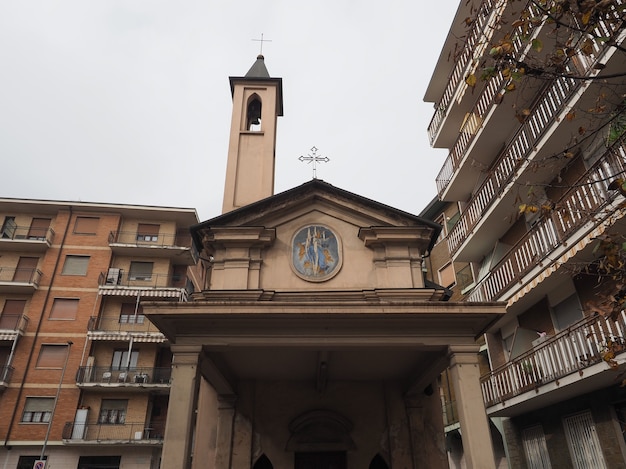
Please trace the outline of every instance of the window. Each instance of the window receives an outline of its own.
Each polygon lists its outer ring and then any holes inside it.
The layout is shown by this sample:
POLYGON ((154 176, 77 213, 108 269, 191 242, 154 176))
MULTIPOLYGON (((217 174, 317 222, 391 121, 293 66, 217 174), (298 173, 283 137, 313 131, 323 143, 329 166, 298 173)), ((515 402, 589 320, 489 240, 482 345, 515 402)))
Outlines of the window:
POLYGON ((544 432, 541 425, 537 425, 532 427, 527 428, 522 431, 522 439, 523 447, 529 469, 550 469, 551 465, 549 456, 544 432))
POLYGON ((46 240, 46 235, 50 225, 51 219, 45 218, 33 218, 27 235, 28 239, 42 240, 46 240))
MULTIPOLYGON (((20 456, 18 462, 16 469, 33 469, 35 462, 39 461, 40 460, 40 456, 20 456)), ((47 456, 44 456, 43 459, 47 461, 47 456)))
POLYGON ((90 257, 88 256, 71 255, 67 255, 64 264, 62 272, 63 275, 68 275, 83 276, 87 274, 87 270, 90 257))
POLYGON ((79 299, 75 299, 55 298, 53 304, 49 317, 49 319, 62 320, 75 320, 77 312, 79 299))
POLYGON ((7 216, 4 220, 2 227, 0 231, 0 237, 7 239, 12 239, 14 238, 17 227, 14 216, 7 216))
POLYGON ((19 322, 19 320, 23 313, 26 305, 26 300, 9 300, 8 298, 5 302, 2 312, 0 316, 0 330, 16 330, 19 322))
POLYGON ((99 223, 99 217, 91 217, 77 216, 75 221, 74 230, 74 234, 87 235, 96 235, 99 223))
POLYGON ((156 224, 145 224, 139 223, 137 233, 137 238, 136 236, 137 241, 154 242, 158 241, 158 236, 160 228, 160 225, 156 224))
POLYGON ((554 316, 557 330, 563 330, 583 318, 583 313, 578 296, 575 292, 553 307, 554 316))
MULTIPOLYGON (((80 456, 78 465, 78 469, 119 469, 120 464, 121 460, 121 456, 103 456, 80 456)), ((28 469, 32 469, 32 466, 28 468, 28 469)))
POLYGON ((142 324, 144 321, 143 309, 141 304, 133 303, 123 303, 120 314, 119 321, 120 324, 142 324))
POLYGON ((68 350, 68 345, 64 344, 45 344, 41 346, 36 366, 38 368, 47 368, 60 369, 64 366, 68 350))
POLYGON ((102 399, 98 423, 103 424, 124 424, 126 415, 128 401, 124 399, 102 399))
POLYGON ((54 404, 54 398, 50 397, 27 397, 21 422, 32 423, 46 423, 50 421, 54 404))
POLYGON ((602 448, 591 413, 588 411, 566 417, 563 420, 564 429, 574 469, 584 469, 588 468, 603 469, 607 468, 603 455, 602 448))
POLYGON ((444 240, 447 233, 446 231, 445 218, 445 214, 441 214, 435 221, 442 226, 441 231, 440 231, 436 241, 436 244, 444 240))
POLYGON ((452 261, 438 271, 439 280, 439 284, 447 288, 452 287, 455 283, 455 275, 454 266, 452 261))
POLYGON ((131 370, 136 369, 137 365, 139 351, 135 350, 131 350, 130 361, 129 363, 128 359, 129 357, 128 353, 128 349, 124 350, 115 350, 113 354, 112 362, 111 366, 112 370, 131 370))
POLYGON ((13 277, 13 282, 18 282, 31 283, 35 281, 38 262, 40 258, 34 257, 20 257, 13 277))
POLYGON ((151 280, 152 276, 153 262, 145 262, 133 261, 130 265, 130 269, 129 276, 130 280, 151 280))

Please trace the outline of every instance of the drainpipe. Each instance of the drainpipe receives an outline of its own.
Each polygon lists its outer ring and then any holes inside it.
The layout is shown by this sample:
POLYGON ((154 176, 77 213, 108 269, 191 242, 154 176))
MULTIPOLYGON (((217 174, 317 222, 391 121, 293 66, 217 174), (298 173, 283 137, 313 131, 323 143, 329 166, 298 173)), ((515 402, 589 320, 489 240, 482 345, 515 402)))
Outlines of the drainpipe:
POLYGON ((3 446, 7 449, 9 439, 10 437, 17 413, 18 405, 24 390, 24 386, 28 372, 33 358, 35 347, 41 327, 43 323, 44 313, 48 305, 52 289, 52 285, 59 267, 62 249, 64 246, 73 213, 72 206, 69 206, 69 215, 61 242, 59 246, 59 252, 53 269, 49 287, 46 293, 40 316, 35 333, 32 346, 25 366, 24 375, 20 385, 13 410, 11 416, 3 446))

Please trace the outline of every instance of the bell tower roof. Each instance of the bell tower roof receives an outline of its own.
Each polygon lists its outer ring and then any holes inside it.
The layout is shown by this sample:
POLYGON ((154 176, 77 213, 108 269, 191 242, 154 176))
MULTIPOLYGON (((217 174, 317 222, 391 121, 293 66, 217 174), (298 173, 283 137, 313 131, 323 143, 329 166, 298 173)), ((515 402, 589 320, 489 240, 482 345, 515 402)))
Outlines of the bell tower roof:
POLYGON ((246 74, 244 78, 270 78, 268 71, 264 63, 264 55, 259 54, 255 62, 246 74))
POLYGON ((256 60, 247 72, 245 76, 233 77, 234 76, 229 77, 231 90, 231 94, 234 98, 235 85, 238 83, 243 84, 247 82, 274 82, 277 89, 277 93, 276 110, 277 116, 283 116, 282 85, 282 78, 271 78, 264 62, 264 56, 259 54, 256 60))

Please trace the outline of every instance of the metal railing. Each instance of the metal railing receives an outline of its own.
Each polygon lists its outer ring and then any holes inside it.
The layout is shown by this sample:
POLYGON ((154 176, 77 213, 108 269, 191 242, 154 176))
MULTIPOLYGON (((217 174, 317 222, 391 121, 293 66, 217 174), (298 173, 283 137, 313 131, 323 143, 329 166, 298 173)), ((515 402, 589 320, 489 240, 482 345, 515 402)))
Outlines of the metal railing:
POLYGON ((0 330, 5 331, 13 331, 22 334, 24 333, 28 324, 29 319, 26 315, 22 314, 0 314, 0 330))
POLYGON ((14 268, 0 267, 0 283, 30 284, 37 288, 41 280, 42 272, 35 268, 24 269, 18 268, 14 268))
POLYGON ((171 367, 131 367, 127 369, 116 369, 112 367, 84 366, 78 369, 76 376, 76 380, 77 384, 89 384, 87 383, 100 384, 131 385, 155 385, 169 384, 171 377, 171 367))
POLYGON ((23 226, 11 226, 5 228, 0 234, 0 240, 34 241, 48 242, 48 244, 52 244, 55 232, 50 228, 34 228, 23 226))
POLYGON ((127 272, 117 269, 118 273, 114 279, 110 274, 111 268, 108 272, 101 272, 99 276, 99 285, 104 286, 113 286, 151 288, 187 288, 191 281, 184 275, 159 274, 151 273, 137 273, 127 272))
POLYGON ((606 187, 616 175, 626 173, 626 136, 624 136, 607 151, 560 200, 557 205, 563 208, 539 220, 487 274, 484 278, 479 280, 476 286, 468 296, 467 301, 490 301, 494 300, 550 254, 558 247, 564 245, 574 231, 579 229, 589 222, 593 222, 595 227, 610 214, 603 212, 618 197, 622 197, 616 192, 609 192, 606 187))
POLYGON ((158 328, 142 314, 138 314, 136 315, 121 315, 117 317, 98 317, 94 316, 90 317, 88 325, 88 331, 93 332, 145 332, 160 333, 158 328))
POLYGON ((162 442, 164 435, 164 425, 148 425, 144 422, 138 422, 132 423, 126 422, 122 424, 84 423, 66 422, 63 430, 62 437, 65 443, 69 443, 81 441, 92 441, 114 443, 135 443, 140 444, 143 442, 157 443, 162 442))
POLYGON ((615 322, 598 315, 585 318, 547 340, 540 345, 480 378, 485 405, 489 407, 573 373, 578 373, 582 370, 605 360, 606 352, 610 350, 617 354, 626 349, 626 314, 623 310, 615 322))
POLYGON ((121 244, 141 246, 179 247, 186 248, 192 248, 192 244, 191 233, 161 234, 150 234, 133 231, 112 231, 109 235, 108 244, 121 244))

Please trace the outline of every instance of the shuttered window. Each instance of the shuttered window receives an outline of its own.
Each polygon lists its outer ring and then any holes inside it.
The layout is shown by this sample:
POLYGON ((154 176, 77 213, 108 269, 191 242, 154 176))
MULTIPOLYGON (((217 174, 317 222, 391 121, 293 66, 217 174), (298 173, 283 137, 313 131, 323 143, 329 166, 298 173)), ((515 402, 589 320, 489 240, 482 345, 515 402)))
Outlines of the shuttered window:
POLYGON ((29 230, 27 238, 30 239, 45 240, 48 229, 50 225, 51 219, 47 218, 33 218, 29 230))
POLYGON ((522 439, 524 451, 526 458, 528 469, 551 469, 551 465, 544 432, 541 425, 537 425, 532 427, 524 429, 522 432, 522 439))
POLYGON ((138 226, 137 235, 137 241, 141 241, 152 242, 158 241, 158 236, 160 228, 160 225, 156 224, 144 224, 140 223, 138 226))
POLYGON ((79 299, 75 299, 55 298, 53 304, 49 317, 49 319, 64 320, 72 320, 76 319, 77 312, 79 299))
POLYGON ((39 258, 35 257, 20 257, 13 277, 13 282, 19 282, 30 283, 35 280, 35 274, 39 260, 39 258))
POLYGON ((438 271, 439 277, 439 282, 442 286, 447 288, 453 286, 456 280, 455 277, 455 273, 453 263, 449 263, 438 271))
POLYGON ((22 422, 37 423, 46 423, 50 421, 54 404, 54 398, 48 397, 27 397, 22 418, 22 422))
POLYGON ((74 234, 89 235, 93 235, 97 233, 100 218, 96 217, 91 217, 77 216, 75 221, 74 230, 74 234))
POLYGON ((87 270, 90 257, 88 256, 67 255, 64 264, 62 272, 63 275, 70 275, 83 276, 87 274, 87 270))
POLYGON ((121 309, 119 320, 119 324, 142 324, 145 318, 143 314, 143 310, 142 305, 136 303, 123 303, 121 309))
POLYGON ((23 313, 26 305, 26 300, 6 300, 0 317, 0 330, 16 330, 19 320, 23 313))
POLYGON ((147 262, 133 261, 130 265, 130 269, 129 276, 130 280, 151 280, 152 276, 153 264, 152 262, 147 262))
POLYGON ((65 344, 43 344, 41 347, 36 366, 38 368, 49 368, 60 369, 64 366, 69 347, 65 344))

